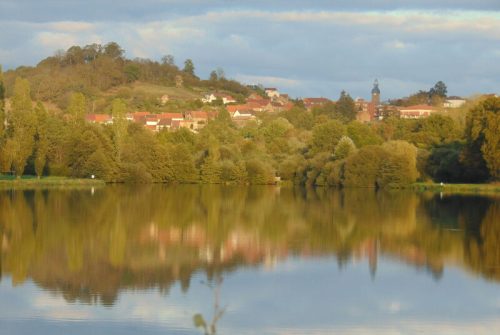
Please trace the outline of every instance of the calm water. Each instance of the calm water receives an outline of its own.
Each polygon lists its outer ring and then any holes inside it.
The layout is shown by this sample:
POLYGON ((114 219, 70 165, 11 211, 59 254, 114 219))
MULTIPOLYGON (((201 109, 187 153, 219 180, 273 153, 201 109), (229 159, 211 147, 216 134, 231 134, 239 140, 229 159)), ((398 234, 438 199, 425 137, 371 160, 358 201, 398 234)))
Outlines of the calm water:
POLYGON ((136 187, 121 186, 81 191, 0 191, 0 334, 334 334, 500 334, 500 198, 383 192, 288 189, 269 187, 154 186, 136 187))

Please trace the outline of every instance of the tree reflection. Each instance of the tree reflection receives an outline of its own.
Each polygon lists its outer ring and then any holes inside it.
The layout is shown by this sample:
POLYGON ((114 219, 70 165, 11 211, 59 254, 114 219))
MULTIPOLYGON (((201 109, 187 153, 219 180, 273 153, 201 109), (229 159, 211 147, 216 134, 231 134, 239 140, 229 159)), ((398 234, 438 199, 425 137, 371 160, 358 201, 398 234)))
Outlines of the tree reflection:
POLYGON ((212 318, 208 324, 202 314, 198 313, 193 316, 193 322, 196 328, 201 328, 204 332, 205 335, 217 335, 217 325, 219 321, 223 316, 227 307, 221 307, 220 302, 220 292, 223 280, 222 275, 218 273, 215 278, 214 282, 204 282, 205 285, 212 291, 214 303, 213 304, 213 311, 212 318))
POLYGON ((430 194, 419 195, 406 192, 377 192, 370 190, 344 190, 262 187, 202 186, 197 185, 167 186, 109 186, 92 192, 63 190, 39 191, 9 191, 0 193, 0 275, 10 275, 14 284, 19 284, 30 278, 43 288, 60 292, 67 300, 114 305, 120 290, 156 288, 166 293, 174 283, 179 282, 183 290, 188 291, 193 273, 204 271, 212 283, 217 283, 217 277, 243 266, 273 267, 278 262, 291 256, 308 257, 334 255, 341 267, 348 266, 353 260, 368 259, 370 276, 375 279, 378 260, 381 254, 429 272, 437 279, 441 277, 446 263, 458 264, 489 279, 500 280, 500 224, 499 198, 438 196, 430 194))

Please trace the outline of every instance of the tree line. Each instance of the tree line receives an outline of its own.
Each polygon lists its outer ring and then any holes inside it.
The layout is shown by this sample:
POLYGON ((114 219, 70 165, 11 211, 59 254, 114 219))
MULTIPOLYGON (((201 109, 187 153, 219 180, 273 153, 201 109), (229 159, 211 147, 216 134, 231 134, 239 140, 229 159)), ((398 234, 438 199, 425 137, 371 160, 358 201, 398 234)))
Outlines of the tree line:
MULTIPOLYGON (((196 134, 187 129, 171 132, 166 130, 156 134, 137 124, 127 122, 124 115, 133 108, 125 99, 114 98, 105 110, 115 118, 113 125, 101 125, 85 122, 85 116, 89 109, 89 96, 78 90, 72 91, 65 108, 61 111, 47 110, 45 101, 34 101, 33 83, 19 75, 11 88, 0 79, 0 171, 6 173, 10 172, 19 177, 23 175, 85 177, 93 175, 108 182, 133 182, 271 184, 279 177, 283 182, 306 185, 345 187, 398 187, 420 180, 433 180, 437 182, 486 182, 500 180, 500 98, 491 97, 478 100, 467 109, 463 123, 448 115, 436 114, 424 119, 406 120, 393 117, 368 124, 357 122, 352 98, 343 91, 338 102, 316 107, 308 112, 299 102, 290 110, 280 113, 260 113, 257 121, 253 121, 240 128, 236 127, 225 108, 220 108, 217 118, 196 134), (5 95, 10 90, 10 108, 6 114, 5 95)), ((73 59, 66 54, 68 64, 90 64, 103 56, 119 60, 123 52, 118 48, 109 46, 97 55, 91 51, 73 59)), ((211 80, 217 80, 224 75, 219 71, 211 80)))

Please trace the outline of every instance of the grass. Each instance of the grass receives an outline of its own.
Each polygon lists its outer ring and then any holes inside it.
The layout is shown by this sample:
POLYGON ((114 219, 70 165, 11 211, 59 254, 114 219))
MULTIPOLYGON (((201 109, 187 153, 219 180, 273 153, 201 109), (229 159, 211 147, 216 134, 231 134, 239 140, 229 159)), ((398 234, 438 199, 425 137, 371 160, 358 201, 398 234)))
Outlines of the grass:
POLYGON ((23 176, 22 178, 18 179, 10 175, 0 175, 0 189, 32 189, 55 188, 86 188, 103 186, 105 185, 104 181, 96 179, 78 179, 63 177, 43 177, 39 179, 34 176, 23 176))
POLYGON ((418 191, 424 191, 441 192, 463 194, 500 194, 500 184, 496 183, 496 184, 445 184, 441 185, 440 183, 415 183, 408 186, 408 188, 418 191))
POLYGON ((149 83, 139 82, 135 82, 129 85, 115 87, 106 92, 105 95, 115 95, 119 93, 121 89, 128 88, 132 94, 137 93, 158 96, 168 95, 171 100, 187 100, 200 99, 202 95, 201 89, 194 88, 190 89, 182 87, 166 86, 157 85, 149 83))

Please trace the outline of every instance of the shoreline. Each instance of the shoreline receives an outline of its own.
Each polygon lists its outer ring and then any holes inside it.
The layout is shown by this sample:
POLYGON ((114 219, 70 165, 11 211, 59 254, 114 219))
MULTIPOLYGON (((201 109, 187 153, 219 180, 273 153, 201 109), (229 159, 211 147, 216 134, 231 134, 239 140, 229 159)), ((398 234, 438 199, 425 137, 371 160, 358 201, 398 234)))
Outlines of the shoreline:
POLYGON ((441 192, 451 194, 500 194, 500 184, 447 184, 445 183, 441 185, 440 183, 414 183, 409 185, 401 187, 401 189, 410 189, 419 192, 441 192))
POLYGON ((78 178, 56 177, 43 177, 39 179, 35 178, 7 179, 0 179, 0 190, 22 190, 37 189, 60 188, 83 188, 102 187, 106 185, 104 181, 97 179, 82 179, 78 178))

